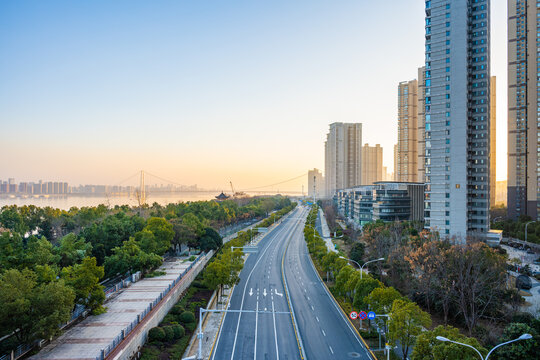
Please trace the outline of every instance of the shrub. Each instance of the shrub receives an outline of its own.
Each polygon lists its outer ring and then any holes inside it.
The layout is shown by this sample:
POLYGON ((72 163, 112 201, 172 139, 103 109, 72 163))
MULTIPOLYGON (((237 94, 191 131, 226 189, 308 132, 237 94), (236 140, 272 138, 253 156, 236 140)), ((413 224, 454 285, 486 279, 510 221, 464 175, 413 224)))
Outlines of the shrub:
POLYGON ((189 323, 185 324, 185 328, 192 332, 197 328, 197 323, 193 322, 191 323, 189 323))
POLYGON ((193 286, 200 289, 205 289, 207 288, 202 281, 196 280, 192 282, 192 286, 193 286))
POLYGON ((150 342, 157 341, 162 341, 165 339, 166 335, 162 327, 155 327, 151 329, 150 329, 148 334, 150 342))
POLYGON ((178 320, 178 315, 172 313, 168 313, 163 319, 161 323, 162 324, 168 324, 173 322, 177 322, 178 320))
POLYGON ((177 315, 181 315, 185 310, 182 306, 177 304, 172 308, 170 313, 177 315))
POLYGON ((160 354, 160 352, 157 348, 148 346, 144 346, 146 347, 143 347, 141 355, 140 360, 152 360, 158 358, 160 354))
POLYGON ((170 342, 170 341, 174 340, 175 336, 173 328, 173 326, 164 326, 163 329, 165 333, 165 340, 170 342))
POLYGON ((193 256, 190 256, 188 260, 192 262, 196 260, 196 256, 192 255, 193 256))
POLYGON ((185 311, 180 315, 179 319, 182 323, 186 324, 193 323, 196 321, 195 316, 193 312, 185 311))
POLYGON ((174 339, 178 339, 182 338, 185 334, 185 328, 178 324, 175 325, 172 326, 172 327, 174 334, 174 339))

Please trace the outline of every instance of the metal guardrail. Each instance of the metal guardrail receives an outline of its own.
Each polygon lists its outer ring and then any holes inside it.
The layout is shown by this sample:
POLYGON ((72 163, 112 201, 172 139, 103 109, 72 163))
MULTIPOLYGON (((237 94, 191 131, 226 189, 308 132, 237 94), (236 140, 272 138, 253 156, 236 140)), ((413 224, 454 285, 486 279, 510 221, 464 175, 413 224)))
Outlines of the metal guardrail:
POLYGON ((10 353, 0 356, 0 360, 6 360, 17 359, 21 357, 30 351, 39 341, 34 341, 33 343, 29 344, 22 344, 17 347, 17 348, 10 353), (13 353, 13 358, 12 356, 13 353))
MULTIPOLYGON (((144 311, 137 315, 137 319, 132 322, 132 323, 122 330, 120 334, 114 338, 114 340, 101 350, 101 354, 94 359, 99 360, 104 360, 106 356, 108 356, 137 325, 144 320, 144 319, 152 310, 174 287, 200 260, 203 257, 207 256, 207 254, 200 254, 170 285, 160 294, 158 298, 153 301, 144 311)), ((4 360, 5 359, 0 358, 0 360, 4 360)))
POLYGON ((512 243, 517 243, 528 246, 531 248, 538 250, 540 250, 540 244, 533 243, 510 237, 503 237, 503 245, 505 241, 507 243, 514 242, 512 243))

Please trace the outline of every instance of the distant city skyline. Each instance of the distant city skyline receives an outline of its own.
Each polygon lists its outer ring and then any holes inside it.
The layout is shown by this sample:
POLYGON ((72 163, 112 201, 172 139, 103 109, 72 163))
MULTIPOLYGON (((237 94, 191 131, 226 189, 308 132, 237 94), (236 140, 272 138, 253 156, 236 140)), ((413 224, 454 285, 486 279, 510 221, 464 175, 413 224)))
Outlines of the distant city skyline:
MULTIPOLYGON (((363 122, 363 142, 384 147, 384 165, 393 173, 393 147, 397 140, 397 83, 417 78, 417 68, 424 64, 424 1, 359 2, 350 0, 338 3, 319 1, 279 2, 251 4, 232 1, 225 3, 162 2, 154 3, 120 1, 83 3, 63 1, 37 2, 2 2, 0 6, 0 121, 2 128, 0 135, 0 177, 12 177, 31 182, 40 173, 42 178, 63 180, 75 184, 92 183, 113 184, 139 170, 144 169, 181 183, 226 188, 231 179, 239 189, 260 186, 299 176, 312 168, 324 169, 324 142, 329 123, 337 122, 363 122), (380 27, 381 14, 393 27, 380 27)), ((492 0, 492 75, 496 75, 499 89, 497 116, 497 180, 506 179, 506 86, 506 1, 492 0)), ((305 176, 282 187, 297 190, 307 182, 305 176)))

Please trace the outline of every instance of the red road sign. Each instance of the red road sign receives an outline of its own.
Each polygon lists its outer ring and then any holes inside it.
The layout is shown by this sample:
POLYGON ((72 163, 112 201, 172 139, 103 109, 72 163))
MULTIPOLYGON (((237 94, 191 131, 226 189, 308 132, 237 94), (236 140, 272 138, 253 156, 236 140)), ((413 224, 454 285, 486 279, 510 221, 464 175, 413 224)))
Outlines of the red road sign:
POLYGON ((358 317, 358 313, 354 311, 352 311, 349 316, 351 316, 349 317, 353 320, 357 318, 358 317))
POLYGON ((367 313, 365 311, 361 311, 358 313, 358 317, 362 320, 368 319, 367 318, 367 313))

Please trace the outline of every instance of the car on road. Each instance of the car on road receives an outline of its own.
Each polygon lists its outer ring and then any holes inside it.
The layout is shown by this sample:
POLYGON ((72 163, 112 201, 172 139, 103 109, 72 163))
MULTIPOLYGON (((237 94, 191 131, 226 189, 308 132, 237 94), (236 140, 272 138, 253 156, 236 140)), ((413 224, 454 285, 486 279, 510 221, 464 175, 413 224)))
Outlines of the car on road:
POLYGON ((527 251, 527 254, 535 254, 535 251, 529 248, 527 251))
POLYGON ((525 275, 521 274, 523 275, 519 275, 516 279, 516 288, 519 289, 523 289, 528 290, 532 288, 532 280, 528 277, 530 276, 525 275))

